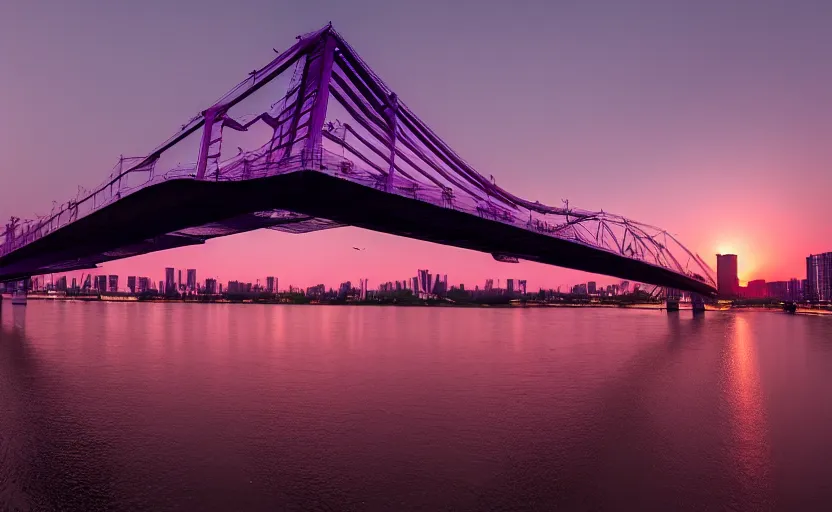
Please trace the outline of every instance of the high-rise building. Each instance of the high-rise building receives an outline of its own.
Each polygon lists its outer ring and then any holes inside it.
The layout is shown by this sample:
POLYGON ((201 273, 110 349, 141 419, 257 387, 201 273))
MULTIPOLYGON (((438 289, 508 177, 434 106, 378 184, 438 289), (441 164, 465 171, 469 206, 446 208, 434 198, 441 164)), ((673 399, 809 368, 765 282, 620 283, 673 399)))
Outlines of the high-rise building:
POLYGON ((217 293, 217 283, 216 279, 208 278, 205 282, 205 293, 209 295, 213 295, 217 293))
POLYGON ((83 283, 82 288, 88 290, 92 288, 92 278, 91 274, 87 274, 87 275, 83 283))
POLYGON ((792 278, 788 283, 788 300, 793 301, 802 301, 804 298, 803 280, 792 278))
POLYGON ((489 292, 493 290, 493 279, 486 279, 484 287, 484 291, 489 292))
POLYGON ((593 281, 589 281, 587 284, 587 290, 588 294, 596 294, 597 292, 597 283, 593 281))
POLYGON ((777 281, 775 282, 770 282, 766 283, 766 293, 767 297, 780 300, 789 300, 789 295, 788 288, 789 282, 785 281, 777 281))
POLYGON ((148 277, 140 277, 138 280, 138 293, 145 293, 149 291, 150 291, 151 287, 150 280, 148 277))
POLYGON ((108 287, 109 291, 114 293, 118 291, 118 276, 116 275, 109 275, 108 280, 108 287))
POLYGON ((628 281, 622 281, 620 285, 620 293, 623 294, 628 294, 630 291, 630 282, 628 281))
POLYGON ((312 298, 319 299, 325 295, 326 291, 325 285, 320 284, 315 286, 307 288, 306 292, 306 296, 312 298))
POLYGON ((737 262, 737 256, 732 254, 717 254, 717 283, 718 293, 721 297, 728 298, 736 297, 739 293, 738 267, 737 262))
POLYGON ((107 289, 107 275, 96 275, 95 278, 95 286, 96 290, 100 293, 106 293, 107 289))
POLYGON ((76 290, 77 288, 77 278, 73 277, 71 283, 71 288, 72 290, 76 290))
POLYGON ((180 269, 177 270, 177 274, 178 280, 177 278, 176 290, 179 291, 183 291, 182 270, 180 269))
POLYGON ((66 292, 67 290, 67 280, 66 276, 61 276, 58 280, 56 284, 56 290, 66 292))
POLYGON ((186 288, 188 292, 197 292, 197 280, 196 269, 187 269, 187 283, 186 288))
POLYGON ((176 291, 175 274, 175 269, 170 267, 165 268, 165 278, 164 285, 160 285, 160 292, 162 291, 166 294, 172 294, 176 291))
POLYGON ((527 281, 525 280, 519 280, 518 283, 518 291, 521 295, 525 295, 527 292, 527 281))
POLYGON ((752 298, 750 299, 761 298, 765 298, 767 291, 766 281, 761 279, 749 281, 745 292, 746 298, 752 298))
POLYGON ((352 288, 351 281, 347 281, 342 283, 341 283, 339 287, 338 296, 340 298, 344 298, 351 292, 352 288))
POLYGON ((828 301, 832 300, 832 252, 828 252, 815 255, 808 256, 806 261, 807 271, 807 283, 804 292, 808 300, 817 301, 828 301))
POLYGON ((127 281, 127 287, 130 292, 130 293, 135 294, 136 292, 137 279, 136 276, 128 276, 127 281))
POLYGON ((513 294, 515 290, 515 283, 513 278, 509 278, 506 282, 507 287, 506 290, 509 295, 513 294))
POLYGON ((368 279, 364 278, 360 280, 360 294, 359 299, 363 301, 364 300, 366 300, 367 296, 368 279))
POLYGON ((417 290, 419 298, 426 298, 431 293, 432 289, 432 277, 427 269, 420 269, 417 274, 418 278, 418 286, 417 290))
POLYGON ((276 281, 275 277, 269 275, 266 279, 266 292, 269 293, 276 293, 276 289, 275 285, 276 281))
POLYGON ((413 277, 411 280, 412 284, 411 286, 411 290, 414 296, 418 296, 418 292, 419 288, 418 284, 419 280, 418 277, 413 277))

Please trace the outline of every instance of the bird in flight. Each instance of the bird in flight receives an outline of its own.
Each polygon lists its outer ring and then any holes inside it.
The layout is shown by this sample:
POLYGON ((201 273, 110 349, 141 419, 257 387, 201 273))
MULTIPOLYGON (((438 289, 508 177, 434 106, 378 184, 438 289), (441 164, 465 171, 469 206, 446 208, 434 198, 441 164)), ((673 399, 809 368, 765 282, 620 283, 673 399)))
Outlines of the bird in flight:
POLYGON ((351 247, 355 250, 360 251, 364 251, 365 249, 366 248, 351 247))

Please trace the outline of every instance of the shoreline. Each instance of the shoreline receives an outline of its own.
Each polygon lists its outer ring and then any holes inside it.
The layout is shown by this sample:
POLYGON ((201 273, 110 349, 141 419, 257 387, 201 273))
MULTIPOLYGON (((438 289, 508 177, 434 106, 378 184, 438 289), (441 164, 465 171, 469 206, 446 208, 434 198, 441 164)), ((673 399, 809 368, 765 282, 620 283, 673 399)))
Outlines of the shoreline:
MULTIPOLYGON (((34 301, 152 303, 215 304, 295 305, 304 306, 421 307, 465 308, 494 308, 503 309, 510 308, 529 309, 552 308, 582 308, 625 309, 667 311, 666 305, 662 303, 544 303, 536 302, 476 303, 430 302, 394 302, 321 301, 297 302, 282 300, 233 299, 221 298, 206 300, 173 299, 157 298, 141 298, 134 296, 105 295, 101 296, 54 296, 38 294, 30 294, 27 300, 34 301)), ((706 312, 735 312, 739 313, 760 311, 785 313, 782 308, 774 306, 741 306, 720 307, 706 306, 706 312)), ((832 310, 798 307, 794 314, 810 316, 832 316, 832 310)), ((692 307, 686 307, 684 303, 679 311, 692 311, 692 307)), ((9 294, 1 294, 0 300, 11 298, 9 294)))

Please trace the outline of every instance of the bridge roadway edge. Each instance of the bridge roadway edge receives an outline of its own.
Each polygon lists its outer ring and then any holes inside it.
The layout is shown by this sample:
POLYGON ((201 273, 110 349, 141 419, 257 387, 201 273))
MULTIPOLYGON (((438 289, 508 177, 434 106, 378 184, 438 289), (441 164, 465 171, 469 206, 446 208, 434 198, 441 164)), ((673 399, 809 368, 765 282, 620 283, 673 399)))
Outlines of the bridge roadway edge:
MULTIPOLYGON (((307 170, 242 181, 219 181, 184 179, 169 180, 141 189, 62 228, 0 259, 0 281, 8 281, 39 273, 35 270, 46 265, 93 257, 186 228, 217 222, 248 213, 278 209, 289 210, 371 230, 488 253, 501 253, 514 255, 522 259, 710 295, 714 292, 709 286, 696 280, 660 267, 496 221, 386 192, 316 171, 307 170)), ((204 241, 184 238, 175 246, 199 244, 204 241)), ((97 263, 118 258, 105 258, 97 263)))

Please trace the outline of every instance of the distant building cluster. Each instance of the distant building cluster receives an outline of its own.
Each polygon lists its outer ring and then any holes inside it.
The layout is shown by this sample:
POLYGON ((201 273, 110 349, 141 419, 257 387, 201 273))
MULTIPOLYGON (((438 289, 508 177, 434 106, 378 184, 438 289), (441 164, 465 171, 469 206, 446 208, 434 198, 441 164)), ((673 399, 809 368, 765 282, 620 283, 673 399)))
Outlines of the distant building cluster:
POLYGON ((719 297, 725 299, 772 299, 797 302, 832 302, 832 252, 807 256, 806 261, 806 279, 793 278, 787 281, 779 281, 769 282, 759 279, 749 281, 746 286, 740 286, 738 278, 738 259, 736 255, 729 254, 717 255, 717 280, 719 297))
MULTIPOLYGON (((571 294, 576 295, 596 297, 611 297, 630 294, 630 281, 622 281, 618 284, 610 284, 606 286, 600 285, 595 281, 588 282, 575 285, 571 287, 571 294)), ((636 285, 634 290, 638 290, 640 285, 636 285)))
MULTIPOLYGON (((47 280, 43 277, 33 277, 30 282, 30 290, 54 293, 147 295, 171 298, 203 297, 232 298, 301 298, 307 301, 387 301, 410 300, 433 301, 463 301, 470 300, 495 303, 516 300, 545 300, 572 295, 576 301, 613 300, 617 297, 644 295, 641 284, 624 280, 614 284, 600 285, 595 281, 577 284, 564 290, 542 290, 529 294, 526 279, 507 278, 504 282, 490 278, 484 280, 483 286, 466 289, 464 285, 450 286, 447 274, 432 273, 427 269, 418 269, 415 276, 380 283, 375 290, 371 289, 368 278, 360 278, 356 287, 352 281, 344 281, 336 288, 327 288, 323 283, 303 289, 290 285, 281 293, 277 277, 267 276, 263 281, 249 282, 230 280, 223 285, 215 278, 206 278, 202 284, 197 281, 197 269, 176 269, 168 266, 164 271, 164 280, 156 281, 149 277, 132 275, 127 277, 126 288, 120 288, 119 275, 83 274, 79 280, 74 278, 68 283, 66 275, 47 280)), ((799 302, 832 302, 832 252, 807 256, 806 261, 806 279, 793 278, 787 281, 767 282, 761 279, 749 281, 746 286, 741 286, 738 277, 738 256, 731 254, 717 254, 717 285, 720 299, 768 299, 799 302)), ((687 295, 679 290, 663 289, 663 298, 681 300, 687 295)))

